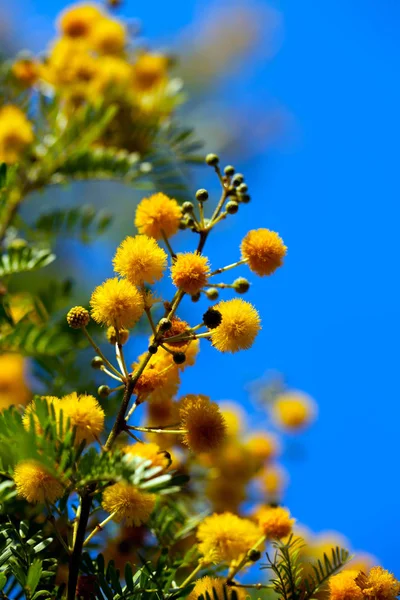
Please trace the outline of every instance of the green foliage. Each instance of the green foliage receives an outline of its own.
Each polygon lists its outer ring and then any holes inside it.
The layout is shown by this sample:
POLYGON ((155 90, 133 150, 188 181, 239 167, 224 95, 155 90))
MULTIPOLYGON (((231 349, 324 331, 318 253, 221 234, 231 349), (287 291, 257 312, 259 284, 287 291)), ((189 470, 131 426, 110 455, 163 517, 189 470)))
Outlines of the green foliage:
POLYGON ((349 552, 345 549, 339 547, 331 548, 331 557, 324 553, 323 560, 324 561, 318 560, 316 564, 312 565, 313 573, 304 579, 304 584, 305 590, 304 599, 312 599, 318 591, 327 583, 330 577, 342 569, 351 558, 349 552))
POLYGON ((97 211, 93 205, 84 205, 65 209, 57 209, 42 215, 38 218, 34 226, 35 231, 43 232, 50 236, 54 237, 61 234, 70 237, 74 236, 78 237, 81 241, 86 243, 100 235, 106 231, 112 221, 112 216, 108 213, 104 211, 97 211))
POLYGON ((41 249, 24 245, 21 247, 9 247, 7 251, 3 252, 0 256, 0 277, 8 276, 14 274, 33 270, 47 266, 55 260, 55 255, 48 249, 41 249))
POLYGON ((57 356, 70 349, 72 341, 70 335, 61 331, 60 327, 47 325, 37 325, 32 323, 18 322, 11 331, 0 336, 0 351, 6 352, 13 351, 17 351, 26 356, 57 356))

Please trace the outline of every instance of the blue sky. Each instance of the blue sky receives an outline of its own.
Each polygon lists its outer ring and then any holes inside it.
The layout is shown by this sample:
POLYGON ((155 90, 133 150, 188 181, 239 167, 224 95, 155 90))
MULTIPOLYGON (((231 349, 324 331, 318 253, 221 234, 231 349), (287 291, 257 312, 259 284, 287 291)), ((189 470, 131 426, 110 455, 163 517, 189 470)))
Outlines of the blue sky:
MULTIPOLYGON (((319 418, 315 426, 300 440, 306 458, 287 462, 292 478, 286 501, 297 519, 314 530, 339 530, 351 540, 353 548, 374 553, 386 567, 400 574, 396 535, 400 525, 398 467, 396 438, 400 413, 398 380, 399 336, 398 251, 399 186, 398 158, 400 87, 398 80, 400 49, 400 4, 392 0, 326 0, 280 1, 271 4, 282 16, 281 46, 272 61, 255 60, 235 85, 235 103, 249 112, 255 99, 267 105, 281 105, 291 116, 290 132, 285 141, 237 166, 246 173, 254 202, 240 211, 240 217, 224 230, 224 243, 209 253, 214 266, 230 262, 241 237, 256 223, 279 231, 290 249, 284 269, 272 277, 256 281, 247 298, 260 308, 264 327, 253 350, 233 358, 203 351, 198 368, 202 370, 202 389, 193 389, 195 374, 184 382, 188 391, 212 392, 215 399, 235 399, 247 404, 246 384, 273 368, 283 373, 291 386, 307 391, 319 404, 319 418)), ((175 32, 192 22, 200 7, 209 5, 207 0, 197 4, 192 0, 139 3, 127 0, 125 14, 142 19, 149 39, 172 39, 175 32)), ((35 49, 52 33, 52 19, 66 3, 60 0, 16 0, 16 8, 24 17, 22 26, 35 49)), ((221 97, 232 103, 230 91, 221 87, 221 97)))

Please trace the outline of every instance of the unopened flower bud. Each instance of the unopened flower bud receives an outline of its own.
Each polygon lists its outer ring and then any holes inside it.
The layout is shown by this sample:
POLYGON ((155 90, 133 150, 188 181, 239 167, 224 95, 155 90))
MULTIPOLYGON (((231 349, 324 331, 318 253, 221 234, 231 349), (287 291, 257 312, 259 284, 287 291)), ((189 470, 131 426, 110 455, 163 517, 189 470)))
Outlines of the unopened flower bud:
POLYGON ((216 309, 212 308, 210 308, 204 313, 203 317, 203 321, 206 326, 210 329, 213 329, 217 327, 221 324, 222 319, 222 315, 220 311, 216 309))
POLYGON ((248 280, 242 277, 236 279, 233 283, 233 287, 236 292, 240 294, 246 293, 249 290, 250 284, 248 280))
POLYGON ((186 361, 186 357, 185 353, 181 352, 175 352, 173 355, 173 359, 176 364, 182 364, 186 361))
POLYGON ((210 153, 206 156, 206 157, 205 161, 207 165, 212 166, 217 166, 219 162, 219 158, 216 154, 210 153))
POLYGON ((260 551, 255 549, 251 549, 248 553, 248 559, 252 562, 257 562, 261 557, 261 553, 260 551))
POLYGON ((234 214, 238 212, 239 206, 237 202, 232 200, 226 204, 226 210, 228 213, 229 214, 234 214))
POLYGON ((243 183, 244 179, 244 177, 242 174, 238 173, 233 177, 232 181, 233 185, 237 187, 238 186, 243 183))
POLYGON ((148 348, 148 352, 151 354, 156 354, 158 350, 158 346, 155 344, 150 344, 148 348))
POLYGON ((98 395, 103 398, 107 398, 109 395, 111 390, 110 390, 109 386, 105 385, 101 385, 98 389, 98 395))
POLYGON ((199 301, 201 296, 200 292, 197 293, 191 296, 192 303, 193 302, 197 302, 199 301))
POLYGON ((231 165, 229 165, 225 167, 224 171, 225 175, 229 177, 233 176, 235 172, 235 168, 231 165))
POLYGON ((66 319, 69 326, 74 329, 79 329, 87 326, 90 320, 90 316, 88 311, 84 307, 80 306, 76 306, 71 308, 67 315, 66 319))
POLYGON ((252 197, 248 194, 244 194, 240 196, 241 202, 242 202, 246 204, 250 202, 251 198, 252 197))
POLYGON ((92 360, 91 363, 91 367, 94 369, 100 369, 104 364, 104 363, 103 359, 99 356, 95 356, 92 360))
POLYGON ((243 183, 242 183, 237 187, 238 192, 242 194, 247 192, 248 191, 248 187, 247 184, 243 183))
MULTIPOLYGON (((110 326, 107 330, 106 335, 107 339, 110 344, 116 344, 118 340, 117 333, 116 329, 112 326, 110 326)), ((126 328, 122 328, 118 330, 119 341, 121 345, 124 345, 128 340, 129 336, 129 332, 126 328)))
POLYGON ((192 202, 187 201, 182 204, 182 211, 184 214, 192 212, 194 210, 194 206, 192 202))
POLYGON ((206 295, 209 300, 215 300, 218 298, 219 294, 219 292, 217 288, 213 287, 206 289, 206 295))
POLYGON ((172 326, 172 321, 166 318, 162 318, 159 322, 159 327, 162 332, 164 332, 170 330, 172 326))
POLYGON ((196 198, 199 202, 203 202, 207 200, 209 196, 207 190, 203 189, 199 189, 196 193, 196 198))

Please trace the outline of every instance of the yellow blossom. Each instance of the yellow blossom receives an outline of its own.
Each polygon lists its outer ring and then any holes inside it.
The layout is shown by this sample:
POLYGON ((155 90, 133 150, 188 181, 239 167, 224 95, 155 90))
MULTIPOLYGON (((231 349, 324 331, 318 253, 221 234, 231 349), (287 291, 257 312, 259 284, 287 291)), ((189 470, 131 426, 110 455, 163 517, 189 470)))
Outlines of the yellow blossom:
POLYGON ((364 597, 362 591, 355 581, 358 575, 358 571, 352 570, 345 570, 330 578, 329 582, 330 598, 332 600, 363 600, 364 597))
POLYGON ((30 87, 35 84, 39 76, 39 67, 38 63, 34 60, 30 58, 21 58, 13 63, 11 70, 13 75, 19 83, 25 86, 30 87))
POLYGON ((164 83, 167 79, 167 74, 168 58, 161 54, 151 53, 141 53, 133 66, 133 85, 136 90, 144 92, 148 91, 160 84, 164 83))
POLYGON ((379 566, 375 566, 370 569, 367 577, 362 577, 356 580, 359 585, 361 586, 364 597, 374 600, 394 600, 400 593, 400 583, 393 575, 393 574, 379 566))
POLYGON ((182 289, 186 294, 195 295, 207 284, 208 277, 210 274, 210 269, 207 257, 201 255, 196 252, 190 253, 179 253, 171 268, 171 275, 173 282, 176 287, 182 289))
POLYGON ((123 482, 119 482, 108 487, 103 493, 102 506, 105 511, 111 514, 115 513, 113 517, 114 521, 119 522, 124 521, 125 524, 138 526, 143 523, 146 523, 154 509, 156 496, 152 494, 144 492, 132 485, 123 482))
POLYGON ((157 193, 147 198, 142 199, 137 208, 135 218, 135 225, 140 232, 156 239, 163 239, 163 232, 166 237, 170 237, 178 231, 181 217, 181 208, 175 199, 172 199, 162 193, 157 193))
POLYGON ((294 523, 294 519, 291 518, 288 510, 282 507, 265 507, 258 511, 257 517, 260 528, 264 534, 269 538, 276 539, 280 539, 287 536, 291 533, 294 523))
POLYGON ((283 259, 286 254, 287 249, 282 240, 277 233, 264 228, 249 231, 243 240, 241 246, 242 258, 248 261, 250 269, 260 276, 268 275, 272 274, 275 270, 283 264, 283 259))
POLYGON ((120 245, 113 260, 114 269, 120 275, 126 278, 132 285, 141 285, 145 283, 152 284, 160 280, 167 265, 167 254, 157 243, 154 239, 144 235, 138 235, 134 237, 127 237, 120 245))
POLYGON ((188 395, 182 399, 179 412, 182 428, 186 431, 183 437, 183 443, 196 453, 213 450, 221 446, 225 438, 226 428, 222 414, 220 412, 218 405, 205 396, 188 395))
POLYGON ((15 353, 8 353, 0 355, 0 411, 14 404, 16 405, 21 404, 25 405, 29 401, 30 393, 26 383, 26 362, 23 356, 15 353))
POLYGON ((257 526, 250 519, 241 518, 229 512, 219 514, 214 514, 205 518, 203 522, 199 525, 197 532, 197 538, 199 542, 199 550, 206 561, 218 563, 226 562, 229 563, 234 560, 238 560, 241 556, 253 547, 260 540, 260 532, 257 526))
POLYGON ((266 492, 267 496, 271 498, 275 498, 281 495, 286 485, 287 478, 287 474, 280 466, 272 464, 267 466, 260 475, 260 480, 261 488, 266 492))
POLYGON ((106 281, 95 289, 92 295, 90 302, 92 309, 92 318, 100 324, 111 326, 111 325, 119 329, 124 327, 128 328, 134 325, 140 318, 144 311, 144 304, 142 296, 136 288, 128 281, 124 279, 113 278, 106 281))
POLYGON ((272 406, 272 417, 276 424, 278 426, 285 430, 294 431, 301 429, 307 426, 314 420, 316 409, 314 401, 307 395, 301 392, 291 390, 278 395, 275 399, 272 406))
POLYGON ((118 54, 123 51, 126 43, 126 29, 123 24, 115 20, 104 18, 96 21, 92 29, 90 41, 94 49, 103 54, 118 54))
POLYGON ((171 327, 168 331, 164 332, 163 337, 166 338, 165 344, 171 348, 184 348, 188 347, 188 340, 179 340, 171 342, 168 342, 168 338, 177 336, 183 334, 188 331, 189 327, 188 323, 184 321, 177 317, 173 317, 171 321, 171 327))
POLYGON ((257 311, 250 303, 239 298, 220 302, 214 307, 221 312, 222 318, 221 324, 210 332, 213 346, 221 352, 229 352, 234 353, 240 350, 249 349, 252 345, 257 335, 261 328, 260 323, 260 319, 257 311))
POLYGON ((206 576, 196 581, 194 588, 186 600, 198 600, 199 597, 206 598, 205 594, 208 593, 212 600, 214 597, 214 591, 219 599, 226 598, 226 600, 232 600, 233 588, 236 593, 235 597, 238 600, 245 600, 246 596, 245 590, 238 588, 234 588, 227 585, 225 580, 217 577, 206 576))
MULTIPOLYGON (((161 348, 159 348, 158 352, 152 356, 136 383, 134 392, 142 401, 147 398, 152 402, 163 402, 171 398, 178 390, 180 380, 179 375, 179 371, 170 354, 161 348)), ((139 357, 139 362, 132 365, 133 373, 147 353, 145 353, 139 357)))
POLYGON ((249 450, 254 459, 256 469, 260 468, 264 462, 269 461, 274 458, 279 454, 280 447, 276 436, 269 432, 265 431, 261 431, 259 432, 255 432, 247 439, 246 444, 247 449, 249 450))
POLYGON ((20 158, 24 151, 34 140, 33 129, 31 124, 21 109, 13 105, 7 105, 0 108, 0 163, 5 162, 11 164, 17 162, 20 158))
POLYGON ((168 452, 162 451, 158 445, 154 443, 136 443, 134 444, 128 445, 123 448, 123 452, 131 456, 136 456, 146 460, 151 460, 152 466, 156 467, 161 467, 165 470, 170 464, 170 458, 168 452))
POLYGON ((220 409, 225 420, 227 429, 227 436, 237 436, 242 432, 246 417, 245 413, 242 407, 237 403, 228 401, 219 403, 220 409))
POLYGON ((66 9, 60 16, 58 24, 63 35, 73 38, 88 38, 91 33, 96 22, 97 22, 105 17, 95 4, 77 4, 66 9))
POLYGON ((65 423, 70 418, 71 428, 76 427, 76 434, 75 443, 80 444, 84 439, 88 443, 96 440, 103 430, 104 426, 104 421, 105 415, 96 398, 90 395, 78 395, 75 391, 60 400, 57 406, 59 410, 62 409, 65 423))
POLYGON ((47 501, 53 503, 62 496, 64 489, 60 481, 48 472, 44 466, 32 460, 26 460, 18 463, 15 468, 13 477, 15 482, 18 494, 31 503, 35 503, 47 501))

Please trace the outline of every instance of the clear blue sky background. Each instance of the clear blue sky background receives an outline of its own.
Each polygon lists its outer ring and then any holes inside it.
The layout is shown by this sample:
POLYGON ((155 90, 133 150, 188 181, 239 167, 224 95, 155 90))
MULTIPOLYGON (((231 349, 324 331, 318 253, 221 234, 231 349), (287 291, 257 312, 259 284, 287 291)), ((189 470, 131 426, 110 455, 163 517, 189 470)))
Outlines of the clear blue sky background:
MULTIPOLYGON (((232 260, 232 250, 247 230, 258 223, 280 232, 290 249, 285 267, 273 277, 255 282, 248 298, 259 306, 263 317, 263 330, 253 350, 233 358, 204 350, 198 367, 203 373, 200 392, 213 393, 214 399, 234 399, 248 403, 245 385, 271 368, 283 372, 291 386, 307 391, 318 401, 320 414, 317 424, 302 439, 304 460, 287 460, 292 478, 286 501, 297 519, 314 530, 339 530, 351 540, 353 548, 372 552, 399 577, 398 538, 400 526, 397 437, 400 417, 398 371, 400 329, 398 284, 399 154, 400 123, 399 114, 400 4, 394 0, 284 0, 273 3, 283 18, 283 44, 272 62, 257 65, 237 84, 236 93, 245 108, 251 98, 269 97, 292 113, 296 131, 292 141, 244 165, 254 200, 230 229, 226 229, 224 244, 210 256, 216 266, 232 260)), ((168 37, 194 19, 195 0, 137 2, 129 1, 125 12, 144 21, 148 38, 168 37)), ((66 3, 60 0, 16 0, 16 5, 38 50, 38 38, 51 37, 53 18, 66 3)), ((195 372, 185 380, 185 389, 193 391, 195 372)))

